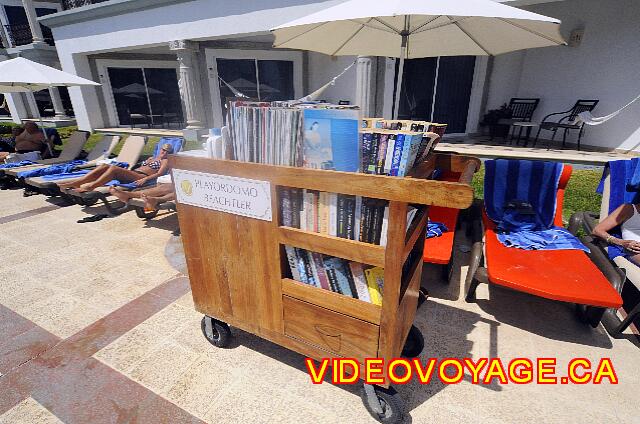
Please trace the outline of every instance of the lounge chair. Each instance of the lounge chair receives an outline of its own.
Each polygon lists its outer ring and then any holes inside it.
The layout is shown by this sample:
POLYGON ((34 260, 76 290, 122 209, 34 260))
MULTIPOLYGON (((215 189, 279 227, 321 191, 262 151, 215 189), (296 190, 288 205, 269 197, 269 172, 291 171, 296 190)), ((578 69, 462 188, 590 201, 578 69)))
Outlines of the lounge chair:
MULTIPOLYGON (((129 164, 129 168, 135 167, 146 142, 146 137, 132 135, 126 139, 119 154, 114 160, 117 162, 123 162, 129 164)), ((46 177, 35 177, 25 179, 24 183, 39 190, 40 192, 52 195, 56 195, 60 194, 58 183, 71 181, 80 177, 81 175, 67 177, 54 180, 46 177)), ((82 172, 86 173, 91 168, 95 167, 99 161, 96 161, 90 165, 82 168, 82 172)))
MULTIPOLYGON (((426 238, 424 246, 423 257, 424 262, 438 265, 442 265, 443 273, 443 279, 448 282, 450 280, 452 268, 452 258, 454 238, 460 212, 458 209, 433 206, 429 208, 429 220, 435 222, 444 224, 447 229, 441 236, 436 237, 426 238)), ((474 174, 479 170, 481 162, 476 158, 465 156, 437 154, 436 166, 444 172, 437 178, 443 181, 458 182, 465 184, 470 184, 474 174)))
POLYGON ((3 170, 4 175, 14 177, 19 172, 29 169, 35 169, 41 167, 45 167, 49 165, 57 164, 71 161, 77 158, 80 154, 88 138, 88 133, 84 131, 74 131, 69 138, 62 151, 58 157, 54 158, 39 160, 33 164, 9 169, 3 170))
MULTIPOLYGON (((110 196, 109 191, 110 186, 115 186, 133 190, 150 188, 155 185, 155 180, 143 186, 137 186, 133 183, 120 184, 116 180, 98 188, 90 192, 77 193, 73 192, 66 193, 71 197, 75 198, 76 202, 85 205, 92 205, 101 200, 110 214, 117 215, 129 210, 129 207, 114 207, 109 200, 110 196)), ((184 140, 179 137, 162 137, 155 146, 152 156, 157 156, 163 144, 170 143, 173 147, 173 151, 177 152, 181 150, 184 140)), ((130 169, 135 168, 130 166, 130 169)))
MULTIPOLYGON (((620 295, 598 268, 593 264, 585 252, 580 250, 525 250, 505 246, 499 241, 496 223, 488 217, 487 207, 493 212, 501 209, 510 201, 517 200, 530 202, 544 224, 562 227, 562 209, 565 189, 573 169, 565 164, 558 176, 557 192, 553 193, 555 186, 543 185, 556 183, 550 174, 545 174, 546 178, 539 178, 539 174, 528 181, 519 167, 524 163, 531 167, 548 166, 542 161, 502 161, 500 168, 506 162, 509 173, 498 178, 485 178, 484 203, 480 219, 477 215, 474 225, 474 241, 466 283, 468 287, 466 302, 473 302, 476 297, 476 289, 479 283, 493 284, 553 300, 578 304, 577 311, 581 319, 596 328, 607 308, 618 308, 623 304, 620 295), (506 188, 501 191, 500 186, 506 184, 506 188), (538 187, 530 181, 538 182, 538 187)), ((486 161, 487 166, 501 161, 486 161)))
MULTIPOLYGON (((626 285, 631 284, 640 291, 640 267, 623 256, 619 255, 617 249, 611 249, 601 240, 590 235, 598 222, 598 217, 601 221, 622 204, 635 201, 629 198, 625 199, 624 193, 629 178, 620 178, 620 168, 629 165, 636 166, 631 160, 619 160, 621 161, 610 162, 604 171, 599 191, 602 195, 600 212, 578 212, 573 215, 570 220, 569 230, 575 234, 581 227, 587 235, 580 238, 591 251, 590 256, 592 260, 607 278, 612 286, 622 295, 626 285), (614 177, 616 181, 612 183, 611 168, 617 168, 618 176, 614 177)), ((624 306, 629 311, 624 319, 619 319, 616 309, 606 309, 602 321, 603 325, 609 334, 614 337, 619 337, 640 314, 640 302, 624 306)))
POLYGON ((584 122, 578 119, 578 115, 583 112, 591 112, 597 105, 600 100, 578 100, 572 108, 566 111, 549 114, 543 118, 533 143, 533 148, 538 141, 541 130, 553 131, 551 142, 554 141, 556 134, 559 129, 563 129, 562 149, 565 147, 567 132, 570 130, 579 130, 577 141, 577 147, 580 151, 580 144, 582 136, 584 132, 584 122), (550 120, 551 116, 555 116, 554 120, 550 120))

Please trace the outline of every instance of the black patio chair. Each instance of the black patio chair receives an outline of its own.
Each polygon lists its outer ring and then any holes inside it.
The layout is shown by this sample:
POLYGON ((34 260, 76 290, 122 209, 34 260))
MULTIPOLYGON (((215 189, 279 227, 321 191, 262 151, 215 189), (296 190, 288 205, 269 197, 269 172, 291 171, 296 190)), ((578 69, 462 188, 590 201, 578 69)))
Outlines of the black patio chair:
POLYGON ((577 141, 578 150, 580 150, 580 144, 581 138, 584 132, 584 122, 580 121, 577 121, 578 114, 585 112, 591 112, 595 108, 599 101, 600 100, 578 100, 572 108, 563 112, 552 113, 544 117, 541 123, 532 146, 535 146, 539 138, 540 133, 542 130, 553 131, 551 143, 554 141, 556 134, 559 129, 564 129, 562 145, 564 149, 566 142, 566 138, 568 130, 579 130, 577 141), (554 121, 548 119, 553 116, 560 117, 560 118, 554 121))
MULTIPOLYGON (((510 131, 513 124, 519 122, 530 122, 534 112, 540 102, 540 98, 511 98, 506 110, 507 116, 509 117, 500 118, 490 131, 492 140, 494 135, 500 134, 504 135, 505 140, 509 137, 510 131)), ((531 134, 528 128, 527 137, 531 134)))

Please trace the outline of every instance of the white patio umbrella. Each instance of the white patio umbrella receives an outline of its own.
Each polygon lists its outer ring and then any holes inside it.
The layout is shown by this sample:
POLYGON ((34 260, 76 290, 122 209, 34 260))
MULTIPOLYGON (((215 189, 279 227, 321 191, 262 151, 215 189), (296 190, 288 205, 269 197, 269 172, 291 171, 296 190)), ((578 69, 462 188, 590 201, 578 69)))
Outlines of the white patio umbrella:
POLYGON ((397 113, 405 59, 441 56, 474 55, 496 55, 522 49, 566 44, 559 32, 560 20, 504 5, 491 0, 350 0, 272 29, 275 37, 274 47, 309 50, 332 55, 363 55, 400 57, 399 76, 396 83, 394 117, 397 113))
MULTIPOLYGON (((24 58, 17 58, 0 62, 0 93, 34 92, 54 87, 93 86, 101 85, 96 82, 73 75, 48 66, 37 63, 24 58)), ((44 129, 41 114, 37 110, 40 126, 46 139, 46 133, 44 129)))

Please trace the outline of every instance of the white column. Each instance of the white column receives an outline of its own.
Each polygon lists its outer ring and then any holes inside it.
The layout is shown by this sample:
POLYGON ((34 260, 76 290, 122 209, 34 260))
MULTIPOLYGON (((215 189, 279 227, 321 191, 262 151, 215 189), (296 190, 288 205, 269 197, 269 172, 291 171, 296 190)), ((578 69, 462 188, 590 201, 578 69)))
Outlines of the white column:
POLYGON ((60 94, 58 87, 52 87, 48 89, 52 102, 55 114, 55 119, 69 119, 66 115, 60 94))
POLYGON ((37 16, 36 12, 35 7, 32 0, 22 0, 22 2, 28 21, 32 36, 32 43, 44 43, 44 40, 40 25, 37 20, 37 16))
POLYGON ((5 93, 5 96, 13 122, 17 124, 22 124, 22 120, 28 118, 28 114, 27 109, 24 102, 23 96, 19 93, 5 93))
POLYGON ((37 106, 37 102, 35 98, 34 93, 30 92, 24 92, 26 93, 21 93, 25 96, 29 111, 30 118, 34 118, 34 119, 39 117, 39 110, 37 106))
POLYGON ((370 117, 373 112, 374 114, 375 90, 375 73, 374 75, 375 58, 363 56, 359 56, 356 65, 356 104, 360 105, 363 117, 370 117))
POLYGON ((176 52, 179 65, 179 84, 180 94, 184 105, 184 109, 186 116, 187 129, 204 129, 204 124, 203 105, 204 105, 196 55, 197 48, 197 44, 186 40, 177 40, 169 42, 169 49, 176 52))

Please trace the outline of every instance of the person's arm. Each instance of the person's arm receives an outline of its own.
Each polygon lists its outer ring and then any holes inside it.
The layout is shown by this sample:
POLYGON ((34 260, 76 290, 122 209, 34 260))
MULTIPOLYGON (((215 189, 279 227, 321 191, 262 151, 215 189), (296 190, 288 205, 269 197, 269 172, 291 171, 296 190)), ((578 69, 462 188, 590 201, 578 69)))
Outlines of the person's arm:
POLYGON ((624 240, 609 234, 610 230, 620 225, 633 216, 635 206, 630 204, 624 204, 619 207, 603 220, 593 229, 592 234, 593 235, 605 241, 607 244, 618 245, 634 253, 640 253, 640 243, 630 240, 624 240))
POLYGON ((135 182, 137 186, 141 186, 145 184, 146 182, 157 178, 165 174, 168 168, 168 159, 164 159, 161 161, 161 165, 159 169, 153 174, 151 174, 140 179, 136 181, 135 182))

